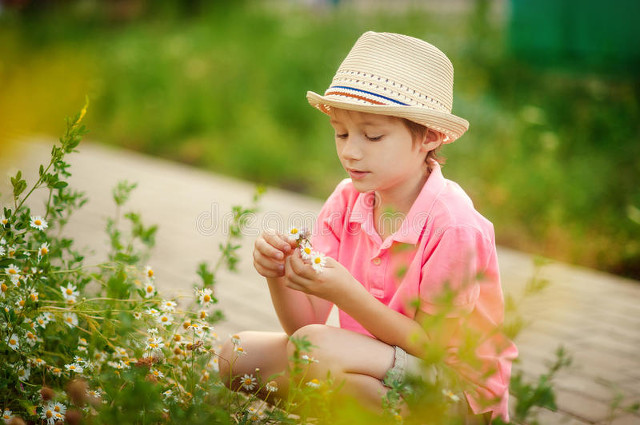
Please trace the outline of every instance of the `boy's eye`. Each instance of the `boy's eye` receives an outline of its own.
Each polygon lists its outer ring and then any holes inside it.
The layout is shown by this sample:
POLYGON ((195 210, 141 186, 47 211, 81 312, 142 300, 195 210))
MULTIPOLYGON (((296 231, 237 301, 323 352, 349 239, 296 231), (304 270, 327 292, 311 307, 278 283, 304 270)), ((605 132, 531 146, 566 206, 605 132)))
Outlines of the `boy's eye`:
POLYGON ((346 139, 348 137, 348 133, 344 133, 340 134, 341 133, 336 133, 335 136, 336 138, 341 139, 346 139))
POLYGON ((378 135, 380 136, 366 136, 366 138, 370 141, 378 141, 382 139, 383 137, 383 135, 378 135))

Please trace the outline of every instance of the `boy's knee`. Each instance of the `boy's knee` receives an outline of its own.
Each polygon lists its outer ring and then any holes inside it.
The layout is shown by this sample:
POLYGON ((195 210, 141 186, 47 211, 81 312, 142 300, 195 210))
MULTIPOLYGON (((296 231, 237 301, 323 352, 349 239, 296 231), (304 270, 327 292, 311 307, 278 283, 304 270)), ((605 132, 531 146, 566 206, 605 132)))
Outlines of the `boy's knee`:
POLYGON ((317 324, 312 324, 301 327, 290 336, 288 347, 289 354, 292 354, 296 347, 295 343, 290 340, 295 339, 305 339, 311 343, 312 347, 311 351, 313 351, 313 347, 320 347, 324 346, 329 332, 329 328, 327 325, 317 324))
POLYGON ((308 356, 301 359, 301 361, 306 370, 305 376, 310 379, 313 378, 324 378, 331 362, 330 338, 331 328, 325 325, 317 324, 313 324, 302 327, 293 333, 287 345, 287 351, 290 364, 292 363, 294 354, 297 348, 296 343, 292 342, 291 339, 306 339, 311 345, 310 349, 299 353, 300 356, 308 356))

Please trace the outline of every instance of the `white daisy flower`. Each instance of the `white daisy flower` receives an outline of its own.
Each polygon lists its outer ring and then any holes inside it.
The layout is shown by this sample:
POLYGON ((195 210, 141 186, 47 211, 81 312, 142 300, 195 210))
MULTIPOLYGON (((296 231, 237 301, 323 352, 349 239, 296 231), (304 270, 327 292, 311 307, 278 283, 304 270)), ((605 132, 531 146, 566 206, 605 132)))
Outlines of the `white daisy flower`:
POLYGON ((247 410, 247 418, 248 418, 250 422, 257 422, 261 420, 264 416, 263 412, 253 407, 249 407, 247 410))
POLYGON ((151 335, 157 335, 158 333, 158 329, 156 328, 149 328, 148 330, 147 328, 147 333, 151 335))
POLYGON ((150 298, 156 293, 156 289, 152 282, 150 281, 144 284, 144 297, 146 298, 150 298))
POLYGON ((205 318, 208 317, 208 314, 206 310, 200 310, 198 313, 198 318, 201 320, 207 319, 205 318))
POLYGON ((65 414, 67 409, 66 406, 61 403, 57 402, 54 402, 52 406, 52 407, 54 411, 63 415, 65 414))
POLYGON ((208 362, 207 367, 208 367, 214 371, 217 372, 219 371, 219 361, 217 357, 214 357, 208 362))
POLYGON ((249 374, 245 374, 240 378, 241 382, 241 387, 249 391, 253 390, 253 389, 257 384, 257 380, 253 377, 254 376, 249 374))
POLYGON ((81 346, 87 346, 88 344, 87 340, 85 338, 81 337, 79 337, 78 340, 78 345, 81 346))
POLYGON ((305 233, 304 229, 299 228, 295 226, 292 226, 289 230, 287 236, 290 240, 294 241, 304 237, 305 233))
POLYGON ((96 351, 95 353, 94 351, 93 358, 94 362, 99 364, 105 361, 107 357, 107 354, 103 351, 96 351))
POLYGON ((2 245, 0 245, 0 256, 4 256, 6 252, 6 250, 4 246, 2 245))
POLYGON ((211 289, 206 288, 198 291, 198 298, 200 303, 204 305, 208 305, 209 303, 213 301, 212 293, 211 289))
POLYGON ((42 243, 38 251, 38 257, 39 259, 43 256, 48 254, 49 252, 49 245, 46 241, 45 243, 42 243))
POLYGON ((26 381, 29 379, 31 370, 29 367, 23 368, 25 367, 17 367, 16 372, 20 381, 26 381))
POLYGON ((318 273, 322 272, 324 269, 326 262, 326 256, 323 254, 319 252, 314 252, 311 259, 311 263, 314 270, 318 273))
POLYGON ((111 361, 107 363, 110 366, 114 368, 114 369, 121 370, 129 369, 130 367, 128 364, 121 360, 117 362, 115 362, 111 361))
POLYGON ((19 347, 19 340, 18 336, 14 333, 6 339, 6 342, 9 347, 17 351, 19 347))
POLYGON ((7 246, 7 256, 10 257, 14 257, 17 251, 17 249, 15 245, 11 246, 7 246))
POLYGON ((167 300, 163 300, 163 301, 160 307, 161 310, 167 312, 174 312, 177 305, 178 304, 173 301, 167 300))
POLYGON ((79 365, 90 368, 91 366, 89 362, 81 357, 77 355, 75 355, 74 358, 74 362, 79 365))
POLYGON ((9 266, 5 268, 5 272, 9 277, 11 281, 14 285, 19 286, 18 282, 21 277, 20 270, 15 264, 10 264, 9 266))
POLYGON ((66 364, 65 366, 66 370, 70 372, 81 373, 85 370, 84 369, 82 365, 76 363, 72 363, 70 364, 66 364))
POLYGON ((241 341, 239 335, 235 334, 234 335, 230 335, 230 339, 233 344, 236 345, 240 345, 241 341))
POLYGON ((319 380, 314 378, 306 383, 306 387, 307 386, 311 388, 316 389, 320 387, 320 382, 319 380))
POLYGON ((188 327, 187 329, 195 331, 194 332, 194 334, 200 337, 201 337, 204 335, 205 331, 204 327, 200 324, 198 323, 191 323, 188 327))
POLYGON ((145 312, 148 316, 149 315, 153 317, 157 317, 159 315, 159 311, 157 309, 153 308, 150 308, 145 311, 145 312))
POLYGON ((456 402, 460 401, 460 397, 456 394, 450 390, 446 389, 443 389, 442 392, 443 395, 450 400, 454 402, 456 402))
POLYGON ((305 354, 304 353, 301 357, 301 358, 305 363, 309 364, 313 363, 317 363, 320 362, 316 359, 312 357, 305 354))
POLYGON ((5 423, 9 423, 9 421, 13 418, 12 411, 8 409, 4 409, 2 416, 2 420, 3 419, 5 423))
POLYGON ((114 357, 119 358, 127 358, 128 356, 127 350, 121 347, 115 347, 114 350, 114 354, 113 352, 114 357))
POLYGON ((46 361, 40 358, 35 358, 33 362, 34 363, 34 367, 42 367, 46 366, 46 361))
POLYGON ((145 350, 150 351, 159 351, 164 347, 164 343, 162 338, 160 337, 153 337, 148 339, 147 344, 145 350))
POLYGON ((156 319, 156 321, 160 324, 164 326, 168 326, 172 324, 173 322, 173 317, 171 314, 167 313, 161 313, 156 319))
POLYGON ((76 287, 76 286, 69 282, 68 282, 66 287, 62 286, 60 289, 64 298, 64 299, 68 301, 72 299, 75 303, 76 297, 80 296, 79 295, 79 292, 76 287))
MULTIPOLYGON (((0 224, 4 226, 8 225, 9 221, 4 214, 0 214, 0 224)), ((6 242, 3 238, 0 242, 0 244, 2 244, 6 243, 6 242)))
POLYGON ((239 355, 246 355, 247 353, 241 346, 237 345, 238 346, 234 346, 233 351, 237 353, 239 355))
POLYGON ((162 393, 162 394, 165 400, 165 401, 172 397, 173 395, 173 391, 171 390, 167 390, 162 393))
POLYGON ((27 343, 31 346, 34 346, 38 340, 36 335, 32 332, 31 331, 27 331, 26 336, 25 335, 27 343))
POLYGON ((23 298, 19 298, 16 302, 15 304, 18 308, 20 310, 25 306, 26 302, 23 298))
POLYGON ((38 216, 32 216, 30 219, 30 226, 38 230, 43 230, 47 229, 48 225, 48 223, 42 217, 38 216))
POLYGON ((313 255, 313 250, 311 244, 307 241, 306 240, 301 243, 300 248, 301 257, 306 260, 311 260, 313 255))
POLYGON ((57 367, 51 367, 50 371, 54 376, 59 377, 62 375, 62 369, 57 367))
POLYGON ((142 313, 138 312, 134 312, 133 315, 136 320, 138 320, 142 319, 142 313))
POLYGON ((33 289, 32 289, 29 294, 29 298, 32 302, 36 302, 39 300, 39 296, 38 292, 37 292, 33 289))
POLYGON ((5 298, 8 287, 5 283, 1 283, 0 286, 0 298, 5 298))
POLYGON ((154 279, 155 275, 154 271, 151 266, 146 265, 144 274, 147 279, 154 279))
POLYGON ((46 421, 48 425, 53 425, 57 420, 55 416, 55 413, 52 402, 49 402, 45 407, 44 405, 42 410, 41 417, 41 418, 46 421))
POLYGON ((276 381, 269 381, 266 385, 265 387, 266 391, 271 392, 276 392, 278 389, 278 385, 276 381))
POLYGON ((77 314, 73 313, 64 313, 63 316, 63 320, 65 324, 72 328, 78 325, 78 318, 77 314))
POLYGON ((47 312, 45 312, 38 316, 35 321, 36 324, 41 327, 44 328, 51 322, 52 318, 52 317, 51 313, 47 312))
POLYGON ((164 374, 160 371, 154 368, 151 368, 149 372, 151 372, 149 373, 157 378, 164 378, 164 374))
POLYGON ((103 392, 99 389, 94 389, 96 390, 88 390, 86 391, 86 395, 90 398, 95 400, 99 400, 102 396, 103 392))

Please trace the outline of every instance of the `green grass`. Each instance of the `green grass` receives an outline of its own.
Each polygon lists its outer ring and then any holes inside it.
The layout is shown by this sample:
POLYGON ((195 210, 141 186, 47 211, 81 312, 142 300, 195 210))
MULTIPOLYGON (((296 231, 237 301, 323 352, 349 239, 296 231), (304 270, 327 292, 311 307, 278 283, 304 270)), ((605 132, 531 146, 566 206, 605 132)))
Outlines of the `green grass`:
POLYGON ((512 58, 506 48, 507 33, 478 14, 441 17, 417 10, 393 13, 356 13, 347 9, 320 12, 303 9, 271 10, 257 2, 241 2, 234 7, 208 6, 197 16, 171 13, 166 1, 165 8, 130 20, 102 17, 104 10, 74 7, 40 16, 5 14, 0 23, 0 90, 13 96, 0 96, 0 115, 6 117, 0 129, 0 140, 30 131, 58 133, 64 124, 53 119, 77 110, 87 92, 93 103, 87 122, 93 139, 119 145, 226 174, 325 198, 344 175, 333 151, 332 134, 324 116, 306 104, 306 90, 325 91, 337 67, 357 37, 365 30, 401 32, 428 40, 448 54, 456 69, 454 113, 469 119, 471 128, 463 138, 442 150, 448 159, 444 175, 459 182, 472 196, 478 209, 495 223, 499 243, 543 255, 640 278, 640 206, 639 81, 623 74, 600 75, 526 66, 512 58))

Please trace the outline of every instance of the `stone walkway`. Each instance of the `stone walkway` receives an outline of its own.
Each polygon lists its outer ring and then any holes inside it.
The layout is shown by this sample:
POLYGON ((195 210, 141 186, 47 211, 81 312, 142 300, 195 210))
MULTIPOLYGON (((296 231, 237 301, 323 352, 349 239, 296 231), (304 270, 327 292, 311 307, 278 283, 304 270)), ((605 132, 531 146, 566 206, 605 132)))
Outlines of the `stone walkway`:
MULTIPOLYGON (((573 365, 557 374, 556 381, 558 412, 540 411, 539 424, 608 424, 623 425, 640 424, 640 416, 629 413, 619 413, 610 421, 610 405, 616 394, 624 395, 623 406, 640 400, 640 283, 582 268, 555 263, 542 267, 540 274, 552 283, 543 293, 524 299, 519 308, 530 324, 516 340, 520 351, 520 363, 514 367, 531 379, 543 373, 556 348, 562 344, 574 358, 573 365)), ((99 263, 104 257, 108 241, 104 230, 106 218, 116 211, 110 192, 119 180, 139 183, 126 209, 140 212, 145 224, 158 224, 157 245, 149 261, 156 272, 158 287, 164 294, 189 296, 198 263, 204 260, 213 263, 218 257, 218 245, 225 237, 224 221, 233 205, 249 205, 254 189, 254 185, 171 162, 97 144, 82 143, 79 154, 70 156, 73 187, 86 192, 91 200, 77 214, 68 228, 79 245, 94 249, 85 264, 99 263)), ((216 293, 227 320, 217 328, 220 335, 244 329, 279 330, 279 323, 271 306, 266 285, 254 270, 250 261, 253 241, 260 230, 266 227, 287 228, 291 222, 310 224, 322 201, 275 189, 269 189, 260 204, 262 212, 253 217, 240 253, 242 260, 237 274, 219 273, 216 293)), ((7 194, 8 175, 20 169, 29 177, 37 174, 37 165, 48 159, 51 141, 21 142, 13 157, 4 148, 0 160, 0 192, 7 194)), ((506 248, 498 248, 504 291, 519 299, 524 287, 534 274, 532 257, 506 248)), ((40 212, 42 202, 31 202, 34 212, 40 212)))

